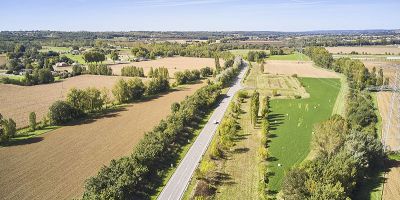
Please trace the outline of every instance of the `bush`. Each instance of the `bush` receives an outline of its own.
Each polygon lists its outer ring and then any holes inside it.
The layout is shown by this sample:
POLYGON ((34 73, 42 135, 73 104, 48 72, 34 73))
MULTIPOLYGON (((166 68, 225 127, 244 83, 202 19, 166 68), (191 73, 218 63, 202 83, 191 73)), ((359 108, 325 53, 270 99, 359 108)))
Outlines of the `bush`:
POLYGON ((112 69, 106 65, 104 64, 94 64, 92 63, 88 65, 88 72, 89 74, 98 75, 112 75, 112 69))
POLYGON ((36 115, 35 112, 31 112, 29 115, 29 121, 30 129, 34 131, 35 130, 36 130, 37 123, 36 119, 36 115))
POLYGON ((16 124, 14 120, 10 118, 7 120, 8 119, 3 119, 2 115, 0 113, 0 143, 9 141, 9 139, 15 136, 16 132, 16 124))
POLYGON ((68 122, 82 116, 82 113, 77 109, 72 106, 68 103, 64 101, 57 101, 51 105, 49 109, 49 117, 51 121, 52 124, 56 125, 60 125, 68 122))
POLYGON ((84 68, 78 65, 74 65, 72 68, 72 75, 74 76, 81 75, 84 69, 84 68))
POLYGON ((208 77, 213 75, 213 70, 209 67, 203 67, 205 68, 201 68, 200 71, 201 76, 204 78, 208 77))

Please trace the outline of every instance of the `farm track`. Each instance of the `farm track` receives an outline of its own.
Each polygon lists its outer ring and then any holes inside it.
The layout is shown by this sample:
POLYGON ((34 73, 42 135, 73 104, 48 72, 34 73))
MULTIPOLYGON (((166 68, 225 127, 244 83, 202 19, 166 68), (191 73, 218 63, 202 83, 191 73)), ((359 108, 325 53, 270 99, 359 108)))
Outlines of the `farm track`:
POLYGON ((125 106, 120 111, 107 114, 99 118, 86 120, 80 124, 66 126, 32 139, 21 145, 0 148, 0 199, 67 199, 78 198, 82 195, 84 187, 84 180, 96 174, 103 165, 108 165, 111 159, 116 159, 130 154, 135 146, 143 137, 145 132, 149 131, 162 119, 170 113, 170 105, 174 102, 180 101, 200 88, 204 84, 195 84, 181 90, 162 95, 158 98, 125 106))
MULTIPOLYGON (((383 195, 383 200, 397 200, 400 196, 400 162, 393 161, 386 163, 389 170, 385 176, 386 180, 385 181, 383 195)), ((387 122, 387 118, 389 111, 390 100, 391 94, 390 92, 378 92, 377 98, 378 102, 378 109, 381 114, 383 127, 384 128, 387 122)), ((387 143, 390 147, 395 147, 399 145, 399 141, 395 139, 395 132, 399 130, 391 129, 393 130, 389 131, 387 143)))

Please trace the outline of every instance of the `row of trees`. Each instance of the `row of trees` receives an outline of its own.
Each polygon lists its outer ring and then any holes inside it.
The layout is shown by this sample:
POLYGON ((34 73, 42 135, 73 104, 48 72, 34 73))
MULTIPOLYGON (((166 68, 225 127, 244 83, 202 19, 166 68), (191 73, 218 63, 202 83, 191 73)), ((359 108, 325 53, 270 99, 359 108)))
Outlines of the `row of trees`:
POLYGON ((268 55, 267 54, 265 51, 249 51, 247 54, 247 60, 251 62, 260 62, 266 58, 267 58, 268 55))
MULTIPOLYGON (((160 180, 165 174, 168 168, 174 163, 181 149, 193 135, 195 128, 208 111, 217 100, 221 93, 222 87, 222 83, 214 82, 201 88, 193 94, 180 103, 173 104, 172 108, 173 112, 164 120, 143 138, 135 148, 133 152, 130 156, 111 161, 110 165, 102 168, 97 175, 89 179, 86 183, 83 199, 141 199, 148 198, 162 183, 154 180, 160 180)), ((165 75, 157 78, 160 79, 165 79, 165 75)))
POLYGON ((88 51, 83 54, 83 58, 86 63, 90 63, 94 62, 96 63, 105 61, 106 57, 104 53, 96 51, 88 51))
POLYGON ((347 59, 339 59, 332 64, 328 55, 323 48, 318 48, 309 50, 312 59, 319 60, 319 66, 333 69, 346 75, 349 83, 350 90, 350 94, 348 95, 345 118, 337 115, 333 116, 327 121, 319 123, 314 127, 312 141, 312 147, 316 154, 315 158, 298 167, 296 167, 287 173, 283 185, 282 191, 285 199, 344 199, 351 198, 358 184, 366 180, 372 170, 378 167, 384 156, 382 144, 376 138, 376 127, 377 117, 375 113, 372 98, 368 93, 362 90, 371 81, 371 77, 365 67, 356 61, 352 61, 347 59), (322 55, 317 55, 319 51, 322 55))
POLYGON ((258 155, 260 160, 260 165, 259 169, 261 174, 262 174, 262 179, 260 180, 259 187, 260 192, 262 199, 266 199, 267 187, 268 182, 269 184, 269 173, 267 169, 266 159, 267 160, 269 155, 268 153, 267 144, 269 132, 270 131, 269 114, 270 107, 269 106, 269 97, 267 96, 263 99, 262 103, 261 118, 261 146, 258 151, 258 155))
POLYGON ((257 123, 258 116, 260 103, 259 100, 259 93, 256 91, 255 90, 251 97, 250 108, 250 112, 249 112, 252 125, 255 126, 257 123))
POLYGON ((137 57, 141 57, 149 59, 154 59, 157 57, 171 57, 176 55, 190 57, 208 57, 206 58, 220 57, 226 60, 231 59, 234 57, 229 51, 223 51, 226 49, 220 47, 216 45, 210 45, 206 43, 188 44, 181 44, 175 43, 166 42, 162 43, 152 43, 148 44, 142 43, 138 43, 133 46, 131 50, 132 54, 137 57))
POLYGON ((186 70, 182 72, 175 72, 174 75, 176 82, 178 85, 185 84, 190 82, 194 82, 195 81, 200 80, 201 77, 200 76, 201 74, 199 70, 186 70))
POLYGON ((145 75, 144 76, 144 71, 142 67, 130 66, 126 66, 121 69, 121 74, 122 76, 137 77, 144 77, 145 75))
POLYGON ((310 57, 318 66, 336 71, 336 72, 343 73, 347 78, 352 88, 356 88, 362 90, 369 86, 379 86, 384 85, 389 83, 389 79, 384 77, 382 68, 377 73, 375 68, 373 68, 371 73, 360 60, 353 60, 349 58, 341 58, 334 60, 332 56, 325 48, 321 47, 308 47, 304 49, 304 53, 310 57))
POLYGON ((95 75, 112 75, 112 71, 111 67, 110 67, 105 64, 89 63, 87 73, 95 75))

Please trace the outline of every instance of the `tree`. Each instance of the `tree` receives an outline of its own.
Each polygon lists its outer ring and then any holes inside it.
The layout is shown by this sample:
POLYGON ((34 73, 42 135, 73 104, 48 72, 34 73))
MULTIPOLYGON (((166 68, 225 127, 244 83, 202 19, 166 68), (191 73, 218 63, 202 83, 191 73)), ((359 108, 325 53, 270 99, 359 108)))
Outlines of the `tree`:
POLYGON ((125 80, 121 78, 117 82, 114 86, 112 90, 112 92, 115 98, 119 103, 123 103, 128 102, 130 98, 130 94, 129 87, 125 80))
POLYGON ((31 112, 29 115, 29 124, 32 131, 36 130, 37 123, 36 119, 36 115, 35 112, 31 112))
POLYGON ((139 100, 143 95, 145 91, 145 86, 141 79, 137 78, 133 78, 133 79, 128 80, 127 84, 130 92, 129 97, 130 100, 139 100))
POLYGON ((383 69, 381 67, 378 72, 377 80, 376 81, 376 85, 379 86, 383 85, 384 77, 383 73, 383 69))
POLYGON ((344 143, 345 138, 348 133, 346 120, 339 115, 333 115, 329 120, 316 124, 313 130, 312 141, 312 146, 315 151, 322 154, 326 156, 330 156, 338 151, 338 149, 342 147, 344 143))
POLYGON ((6 142, 11 138, 15 136, 16 132, 16 124, 14 120, 10 118, 8 120, 3 118, 1 114, 0 115, 0 143, 5 142, 6 142))
POLYGON ((215 69, 217 74, 219 74, 221 72, 221 68, 219 60, 219 58, 217 55, 215 58, 215 69))
POLYGON ((293 168, 295 169, 290 170, 286 175, 283 182, 282 189, 283 195, 285 200, 293 200, 306 199, 310 196, 309 192, 306 187, 306 182, 308 178, 308 176, 306 172, 302 169, 298 168, 293 168))
POLYGON ((112 51, 110 56, 114 63, 115 63, 115 61, 119 59, 119 55, 118 55, 117 51, 112 51))
POLYGON ((56 125, 60 125, 70 121, 77 118, 78 117, 82 116, 82 113, 78 110, 72 106, 68 103, 64 101, 57 101, 51 105, 49 109, 49 117, 52 123, 56 125))
POLYGON ((253 125, 254 127, 257 123, 257 119, 259 110, 259 94, 256 90, 251 97, 250 112, 251 122, 253 125))
POLYGON ((86 63, 97 62, 95 63, 104 61, 106 57, 105 56, 103 53, 95 51, 90 51, 83 54, 83 59, 84 59, 86 63))

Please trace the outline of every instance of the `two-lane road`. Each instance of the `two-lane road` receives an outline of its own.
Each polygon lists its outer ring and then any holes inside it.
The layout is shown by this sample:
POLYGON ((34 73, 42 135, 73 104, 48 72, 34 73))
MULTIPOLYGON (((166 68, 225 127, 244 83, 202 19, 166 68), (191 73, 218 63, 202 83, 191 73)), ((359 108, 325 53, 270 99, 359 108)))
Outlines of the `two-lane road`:
POLYGON ((158 198, 160 200, 176 200, 181 199, 197 166, 210 143, 217 129, 219 124, 214 124, 215 121, 221 121, 230 103, 236 92, 242 88, 241 83, 247 69, 247 65, 243 68, 235 82, 228 91, 226 97, 221 101, 219 105, 215 110, 207 123, 199 135, 194 143, 178 166, 176 170, 162 191, 158 198))

